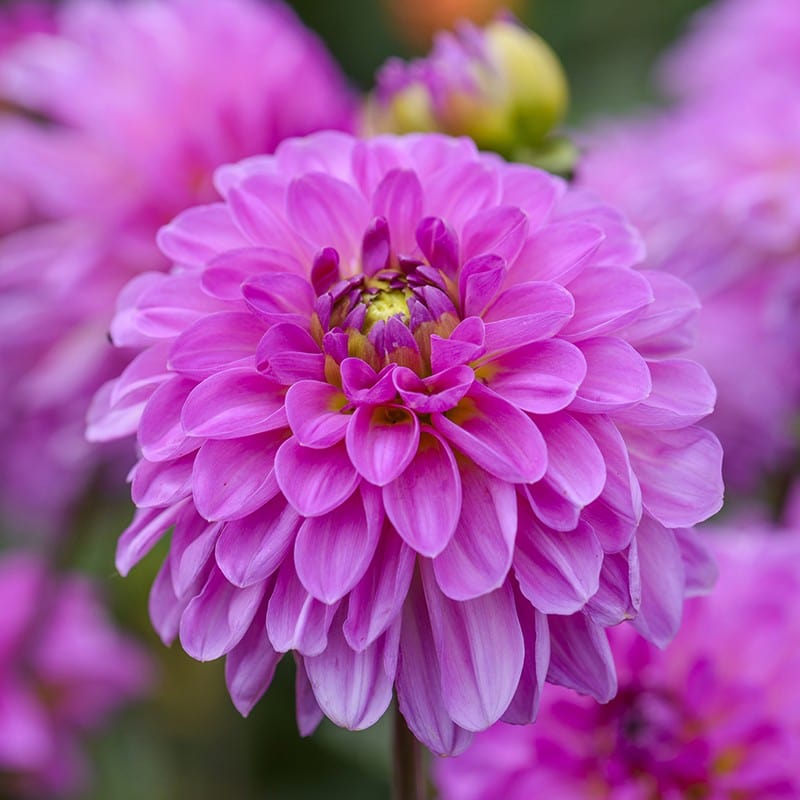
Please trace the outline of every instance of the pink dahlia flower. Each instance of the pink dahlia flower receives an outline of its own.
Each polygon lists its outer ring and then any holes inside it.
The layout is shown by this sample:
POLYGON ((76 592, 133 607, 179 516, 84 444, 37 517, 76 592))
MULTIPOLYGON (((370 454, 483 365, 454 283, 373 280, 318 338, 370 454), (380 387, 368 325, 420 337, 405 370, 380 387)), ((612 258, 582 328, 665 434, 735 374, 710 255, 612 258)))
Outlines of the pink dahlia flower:
POLYGON ((800 595, 800 533, 739 526, 723 535, 710 535, 719 558, 720 578, 712 596, 689 601, 680 633, 664 652, 636 637, 626 625, 614 630, 610 636, 620 679, 619 695, 604 707, 555 687, 547 687, 535 727, 519 728, 501 724, 479 736, 464 756, 439 762, 436 772, 443 800, 528 800, 539 796, 564 800, 684 800, 688 798, 723 800, 794 800, 800 796, 800 634, 800 618, 790 598, 800 595))
POLYGON ((709 423, 721 438, 726 451, 725 478, 741 487, 750 487, 766 472, 783 466, 796 446, 793 425, 800 398, 800 206, 796 188, 800 181, 800 103, 787 102, 784 92, 766 88, 758 95, 708 99, 653 118, 598 131, 589 139, 586 157, 579 167, 579 182, 625 210, 643 235, 649 250, 645 266, 679 275, 695 288, 703 303, 693 357, 707 367, 719 390, 717 409, 709 423))
POLYGON ((126 572, 172 526, 170 551, 150 595, 152 620, 166 642, 179 635, 185 651, 202 661, 227 655, 226 678, 235 705, 246 714, 266 689, 282 653, 294 651, 297 661, 300 729, 310 731, 323 713, 343 727, 364 728, 382 716, 397 686, 400 709, 414 734, 437 753, 453 752, 498 718, 530 722, 544 677, 608 700, 617 686, 603 628, 626 618, 659 643, 675 634, 685 593, 697 590, 707 576, 705 557, 686 528, 721 507, 720 448, 715 437, 696 424, 713 406, 714 389, 702 367, 678 357, 697 300, 677 278, 632 269, 641 256, 640 241, 621 217, 543 172, 478 152, 472 142, 431 135, 363 140, 332 132, 282 143, 275 154, 220 169, 215 177, 224 201, 187 211, 160 232, 160 246, 176 265, 170 274, 143 274, 125 289, 112 330, 117 345, 144 348, 126 371, 98 394, 88 432, 97 440, 137 433, 142 456, 132 475, 132 497, 140 509, 119 542, 117 567, 126 572))
POLYGON ((138 0, 119 3, 79 0, 63 4, 55 17, 56 33, 22 36, 0 59, 0 233, 13 233, 0 242, 0 383, 5 387, 0 412, 0 504, 27 522, 51 527, 60 523, 103 455, 88 448, 81 433, 86 409, 97 387, 127 364, 128 354, 110 353, 105 337, 119 290, 137 272, 168 267, 153 241, 158 228, 187 206, 216 199, 210 176, 217 165, 271 150, 285 137, 331 127, 350 128, 353 104, 344 80, 318 40, 282 5, 244 0, 138 0))
POLYGON ((789 90, 800 82, 800 2, 796 0, 718 0, 697 14, 689 32, 666 58, 663 73, 664 81, 669 89, 682 96, 704 96, 716 92, 740 94, 742 87, 757 81, 786 81, 789 90))
POLYGON ((80 738, 88 731, 101 727, 116 708, 147 691, 152 679, 152 664, 138 645, 111 627, 95 589, 84 578, 54 576, 34 556, 15 554, 0 558, 0 604, 4 610, 0 623, 0 792, 5 796, 32 795, 38 797, 51 797, 74 792, 86 781, 86 766, 79 747, 80 738))

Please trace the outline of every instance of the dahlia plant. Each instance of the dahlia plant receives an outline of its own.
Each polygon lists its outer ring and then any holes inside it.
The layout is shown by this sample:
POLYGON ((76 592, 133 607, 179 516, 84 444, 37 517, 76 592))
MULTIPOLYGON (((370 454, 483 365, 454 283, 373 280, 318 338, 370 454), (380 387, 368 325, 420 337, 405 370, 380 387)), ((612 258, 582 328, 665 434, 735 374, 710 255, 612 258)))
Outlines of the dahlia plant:
MULTIPOLYGON (((37 31, 32 22, 11 26, 17 35, 4 37, 0 20, 0 213, 0 265, 0 381, 5 388, 0 405, 0 507, 23 528, 61 528, 97 467, 116 455, 87 447, 82 434, 86 410, 96 389, 126 365, 131 353, 110 353, 105 338, 118 291, 134 274, 169 266, 154 244, 157 229, 185 207, 216 198, 210 179, 215 166, 254 154, 272 151, 281 139, 323 128, 350 128, 354 104, 341 74, 320 43, 283 5, 245 0, 134 0, 118 3, 72 0, 53 11, 52 32, 37 31), (297 75, 302 75, 302 95, 297 92, 297 75)), ((33 9, 8 19, 38 20, 33 9)))
POLYGON ((536 725, 524 729, 500 724, 478 736, 470 749, 460 758, 440 761, 436 773, 443 800, 526 800, 533 797, 551 797, 566 800, 682 800, 686 798, 725 800, 789 800, 800 796, 800 682, 800 620, 790 599, 800 592, 800 537, 797 531, 777 531, 764 524, 731 524, 709 536, 719 560, 720 579, 713 595, 688 601, 681 632, 663 653, 634 634, 627 625, 614 629, 610 637, 620 679, 619 695, 604 707, 554 686, 546 690, 536 725))
POLYGON ((459 753, 473 734, 499 720, 531 722, 545 678, 608 701, 618 685, 604 629, 625 619, 651 640, 663 645, 678 628, 684 595, 703 590, 712 580, 707 556, 689 528, 721 507, 720 446, 697 422, 713 408, 715 390, 701 366, 680 357, 697 300, 689 288, 673 276, 633 269, 643 256, 640 240, 621 215, 541 171, 478 152, 471 141, 432 134, 359 141, 343 134, 325 133, 284 142, 270 155, 219 169, 215 180, 223 201, 185 211, 161 231, 158 242, 174 269, 139 276, 122 292, 111 332, 116 345, 141 350, 126 370, 99 392, 90 415, 89 436, 100 441, 136 434, 141 457, 131 476, 136 515, 118 543, 117 566, 124 575, 172 527, 172 542, 149 599, 152 620, 165 643, 179 637, 185 652, 202 661, 226 656, 226 679, 235 706, 246 715, 265 691, 284 652, 296 657, 298 724, 308 734, 324 715, 347 729, 366 728, 384 713, 396 688, 400 711, 414 734, 436 753, 459 753))
POLYGON ((4 554, 0 560, 0 604, 4 610, 0 622, 0 791, 3 796, 57 797, 70 795, 85 787, 90 774, 79 744, 88 732, 102 727, 114 710, 146 692, 152 680, 152 664, 139 645, 117 631, 108 620, 96 590, 86 579, 76 576, 58 576, 33 554, 4 554))

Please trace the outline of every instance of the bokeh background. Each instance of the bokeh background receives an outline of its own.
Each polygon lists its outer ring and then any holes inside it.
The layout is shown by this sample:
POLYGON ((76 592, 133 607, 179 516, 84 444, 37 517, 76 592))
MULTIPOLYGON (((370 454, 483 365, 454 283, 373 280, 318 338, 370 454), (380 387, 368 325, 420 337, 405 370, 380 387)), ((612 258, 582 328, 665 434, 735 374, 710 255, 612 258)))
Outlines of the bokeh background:
MULTIPOLYGON (((105 589, 112 610, 124 627, 136 634, 158 659, 159 686, 150 699, 117 716, 113 724, 89 743, 95 768, 94 784, 86 800, 160 800, 220 798, 287 800, 318 798, 378 799, 389 796, 389 720, 363 733, 346 733, 325 721, 311 739, 299 739, 294 720, 294 679, 291 658, 284 658, 271 690, 245 721, 231 705, 225 687, 221 662, 202 665, 191 660, 177 645, 167 650, 156 637, 147 618, 147 594, 165 549, 158 548, 124 580, 114 572, 113 557, 117 536, 130 519, 131 508, 101 499, 89 504, 65 561, 94 576, 105 589)), ((560 57, 570 80, 572 100, 567 124, 576 129, 598 119, 658 101, 650 78, 659 53, 684 30, 688 17, 704 3, 694 0, 532 0, 513 6, 519 17, 548 41, 560 57)), ((369 90, 376 70, 389 55, 412 57, 428 50, 432 28, 462 11, 479 19, 492 14, 494 4, 475 0, 294 0, 297 13, 323 38, 357 88, 369 90)))

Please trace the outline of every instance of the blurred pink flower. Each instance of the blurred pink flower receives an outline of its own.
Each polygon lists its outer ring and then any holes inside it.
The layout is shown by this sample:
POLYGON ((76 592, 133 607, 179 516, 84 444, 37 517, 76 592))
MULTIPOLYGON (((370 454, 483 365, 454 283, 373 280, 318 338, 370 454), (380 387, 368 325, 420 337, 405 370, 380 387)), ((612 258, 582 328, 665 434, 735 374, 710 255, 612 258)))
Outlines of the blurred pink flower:
POLYGON ((788 102, 784 88, 756 85, 734 97, 711 96, 657 116, 598 130, 589 138, 586 156, 579 168, 579 183, 625 210, 643 234, 648 252, 645 266, 682 276, 698 293, 703 303, 694 357, 708 368, 718 388, 718 406, 708 425, 720 435, 726 452, 725 476, 738 487, 750 487, 767 471, 780 468, 797 444, 791 428, 800 400, 800 199, 800 92, 794 89, 795 102, 788 102))
POLYGON ((713 408, 714 389, 702 367, 679 357, 696 304, 694 293, 672 276, 633 270, 642 253, 637 235, 618 213, 583 196, 549 174, 478 152, 472 142, 433 134, 362 141, 332 132, 284 142, 274 156, 251 159, 216 172, 224 202, 190 209, 160 231, 160 247, 176 264, 171 274, 143 274, 124 290, 112 331, 118 345, 144 348, 120 378, 100 390, 88 433, 97 440, 137 434, 142 457, 132 475, 132 497, 140 509, 118 544, 117 565, 124 574, 174 525, 169 554, 151 590, 151 616, 165 643, 179 635, 185 651, 201 661, 227 655, 227 682, 236 707, 247 714, 266 689, 282 653, 294 650, 298 664, 298 714, 302 731, 312 730, 323 713, 345 728, 367 728, 386 710, 396 681, 400 709, 415 735, 437 753, 455 752, 498 718, 530 721, 545 677, 609 700, 617 685, 603 628, 634 616, 637 629, 662 644, 677 630, 684 595, 708 586, 709 566, 688 528, 721 507, 720 448, 714 436, 695 424, 713 408))
POLYGON ((133 0, 121 3, 73 0, 56 11, 56 33, 27 35, 7 47, 0 59, 0 167, 0 233, 9 233, 0 243, 0 377, 5 390, 0 408, 0 505, 27 525, 59 526, 103 455, 88 448, 81 434, 88 401, 99 386, 127 363, 128 354, 111 352, 105 339, 118 290, 136 273, 168 266, 154 244, 156 230, 186 206, 215 199, 210 175, 217 165, 272 149, 285 137, 331 127, 349 129, 355 106, 342 77, 318 40, 283 5, 245 0, 133 0))
POLYGON ((436 772, 443 800, 525 800, 542 796, 562 800, 681 800, 692 797, 719 800, 793 800, 800 795, 800 681, 800 616, 792 599, 800 595, 800 534, 747 524, 727 526, 723 532, 706 534, 719 561, 720 578, 712 596, 688 601, 681 632, 663 653, 624 626, 609 632, 620 681, 619 695, 605 706, 554 687, 546 689, 536 724, 526 728, 499 725, 479 736, 464 756, 439 762, 436 772))
POLYGON ((0 607, 4 608, 0 624, 0 790, 4 796, 28 795, 54 797, 76 791, 87 780, 87 768, 80 750, 80 740, 86 732, 101 727, 115 709, 146 692, 152 680, 152 664, 141 648, 113 628, 92 585, 82 577, 56 577, 33 555, 7 554, 0 558, 0 607))
POLYGON ((800 79, 800 0, 717 0, 696 15, 688 33, 667 56, 662 72, 664 85, 679 96, 706 96, 716 92, 739 95, 743 88, 764 81, 785 81, 788 89, 796 88, 800 79))

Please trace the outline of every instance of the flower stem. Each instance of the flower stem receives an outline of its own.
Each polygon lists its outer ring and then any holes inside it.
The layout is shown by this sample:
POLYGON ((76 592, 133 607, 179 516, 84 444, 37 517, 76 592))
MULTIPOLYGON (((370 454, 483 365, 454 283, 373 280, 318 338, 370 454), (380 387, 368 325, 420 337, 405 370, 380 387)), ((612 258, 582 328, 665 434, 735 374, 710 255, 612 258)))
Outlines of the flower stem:
POLYGON ((397 708, 395 708, 394 717, 393 760, 393 783, 392 800, 428 800, 429 796, 426 772, 426 761, 424 748, 408 728, 405 721, 397 708))

